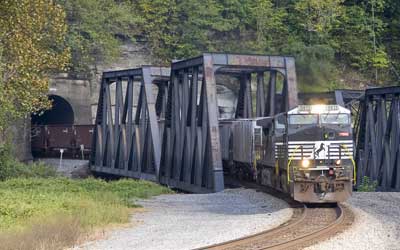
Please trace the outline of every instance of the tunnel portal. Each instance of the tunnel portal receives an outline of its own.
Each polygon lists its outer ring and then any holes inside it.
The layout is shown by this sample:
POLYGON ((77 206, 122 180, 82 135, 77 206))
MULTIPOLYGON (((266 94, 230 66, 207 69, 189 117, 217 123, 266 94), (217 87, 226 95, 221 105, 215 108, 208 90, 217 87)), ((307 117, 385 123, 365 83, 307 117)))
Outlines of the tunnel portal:
POLYGON ((43 112, 43 114, 32 114, 32 124, 35 125, 70 125, 74 124, 74 113, 72 108, 68 101, 61 97, 56 95, 50 95, 48 99, 52 101, 52 108, 43 112))

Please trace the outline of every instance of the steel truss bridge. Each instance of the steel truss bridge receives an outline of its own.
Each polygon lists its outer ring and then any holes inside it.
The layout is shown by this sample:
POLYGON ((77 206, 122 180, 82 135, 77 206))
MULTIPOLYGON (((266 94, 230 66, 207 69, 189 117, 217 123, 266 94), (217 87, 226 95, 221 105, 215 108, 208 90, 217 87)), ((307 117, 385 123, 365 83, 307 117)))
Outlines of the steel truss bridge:
POLYGON ((400 191, 400 110, 399 103, 400 87, 376 88, 364 91, 348 90, 338 90, 331 92, 314 94, 310 93, 304 94, 298 93, 294 58, 278 56, 205 53, 198 57, 171 63, 171 68, 147 66, 134 69, 104 72, 102 78, 96 118, 91 157, 91 169, 96 172, 155 181, 168 186, 195 193, 216 192, 223 190, 224 186, 219 125, 219 116, 216 86, 216 77, 222 76, 234 79, 238 82, 239 87, 235 118, 251 118, 271 116, 291 109, 300 104, 309 104, 319 100, 347 107, 352 111, 356 144, 356 155, 358 184, 365 175, 378 182, 379 189, 386 191, 400 191), (251 87, 257 86, 253 97, 251 87))

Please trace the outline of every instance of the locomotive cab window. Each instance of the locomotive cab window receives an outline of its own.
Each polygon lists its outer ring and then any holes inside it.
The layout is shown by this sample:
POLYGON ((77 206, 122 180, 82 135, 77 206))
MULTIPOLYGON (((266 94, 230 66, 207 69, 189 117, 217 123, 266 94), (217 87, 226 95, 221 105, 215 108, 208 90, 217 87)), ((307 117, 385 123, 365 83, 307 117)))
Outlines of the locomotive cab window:
POLYGON ((322 124, 335 124, 346 125, 350 124, 350 119, 348 114, 321 114, 321 115, 320 119, 322 124))

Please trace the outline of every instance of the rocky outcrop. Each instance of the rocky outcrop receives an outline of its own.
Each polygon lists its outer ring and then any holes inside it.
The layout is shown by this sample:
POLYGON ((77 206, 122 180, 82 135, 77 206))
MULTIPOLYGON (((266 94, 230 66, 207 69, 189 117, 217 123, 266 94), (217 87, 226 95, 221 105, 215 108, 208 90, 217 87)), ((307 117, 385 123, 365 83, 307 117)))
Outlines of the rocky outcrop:
MULTIPOLYGON (((143 65, 152 65, 152 59, 145 45, 141 43, 135 43, 127 42, 121 46, 121 56, 112 62, 101 62, 94 67, 92 76, 90 80, 90 87, 91 95, 90 102, 91 108, 93 121, 94 121, 96 114, 99 95, 100 89, 100 84, 102 73, 105 71, 117 70, 133 68, 137 68, 143 65)), ((116 94, 112 91, 111 95, 116 94)))

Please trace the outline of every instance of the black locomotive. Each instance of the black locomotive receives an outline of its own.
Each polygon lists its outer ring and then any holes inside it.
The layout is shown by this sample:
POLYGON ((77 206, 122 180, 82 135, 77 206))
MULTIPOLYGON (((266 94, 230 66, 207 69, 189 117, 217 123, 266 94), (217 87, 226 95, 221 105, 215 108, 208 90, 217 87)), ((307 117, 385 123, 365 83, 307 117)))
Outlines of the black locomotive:
POLYGON ((352 183, 355 178, 355 165, 353 157, 353 141, 350 110, 337 105, 302 105, 290 111, 272 117, 232 120, 220 120, 221 145, 223 149, 222 156, 225 170, 241 178, 251 179, 260 183, 290 194, 297 201, 313 203, 327 203, 342 202, 348 199, 352 192, 352 183))

